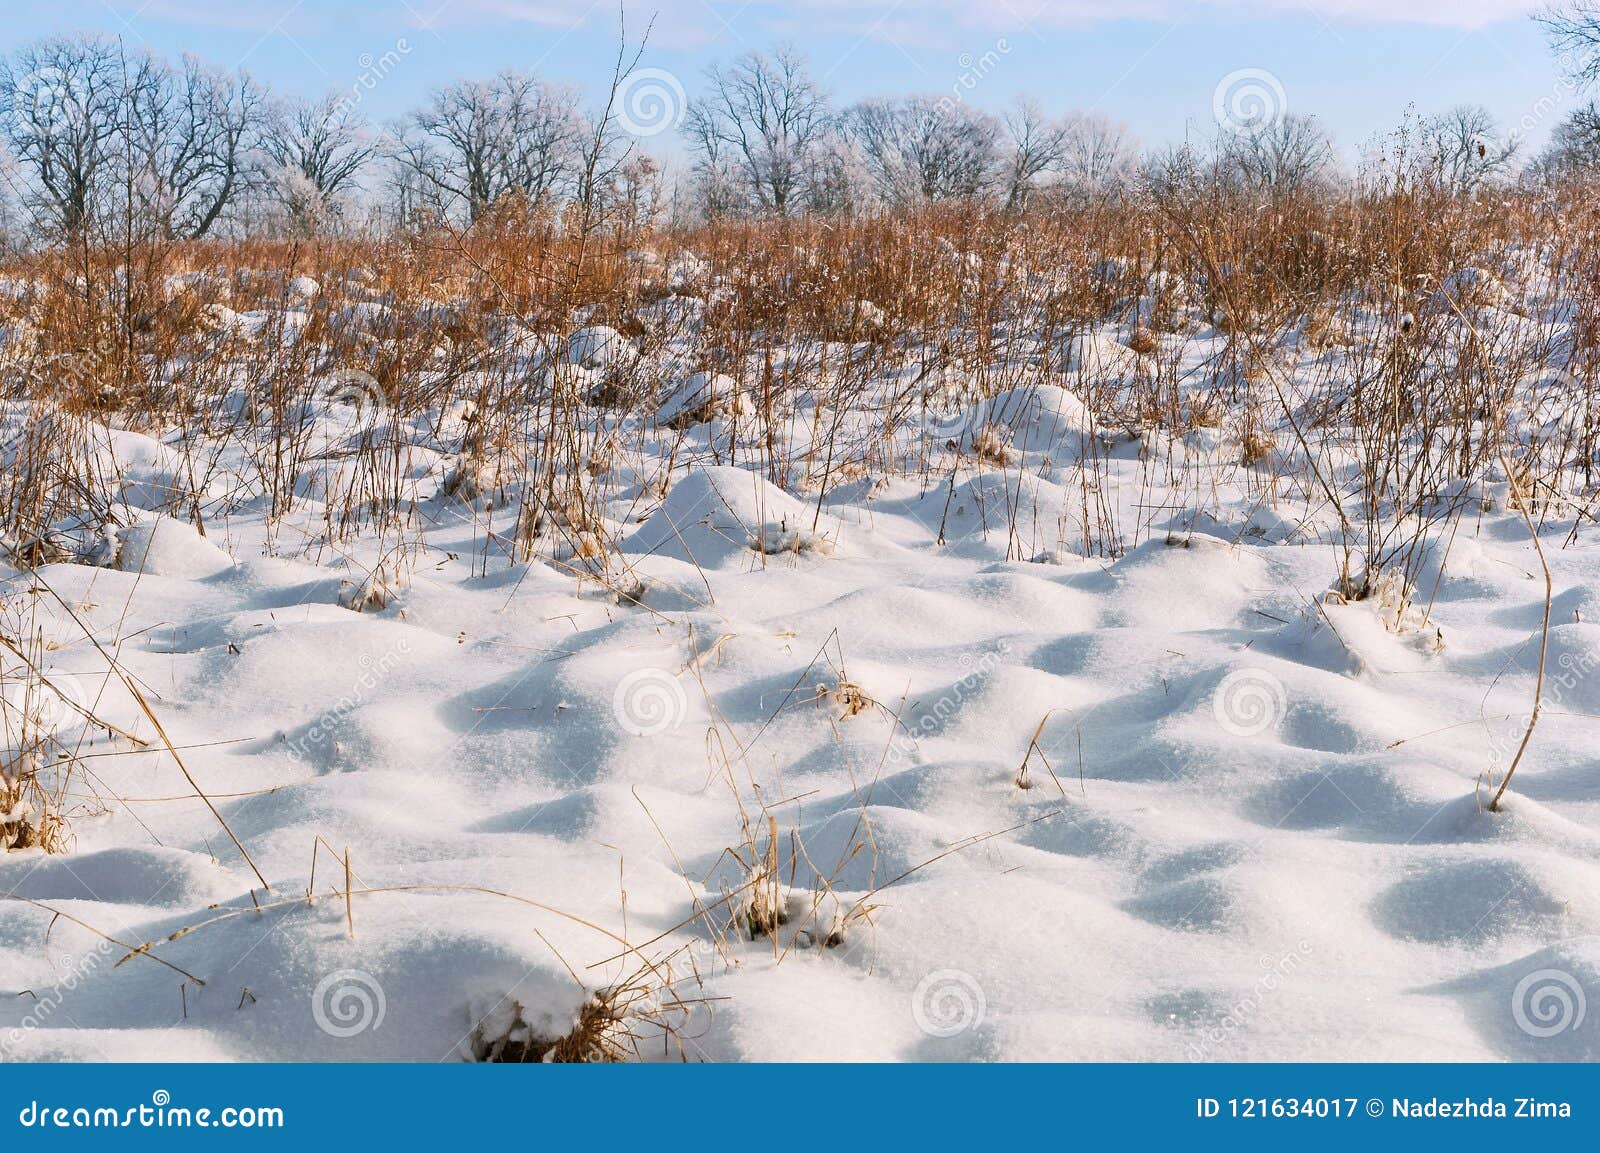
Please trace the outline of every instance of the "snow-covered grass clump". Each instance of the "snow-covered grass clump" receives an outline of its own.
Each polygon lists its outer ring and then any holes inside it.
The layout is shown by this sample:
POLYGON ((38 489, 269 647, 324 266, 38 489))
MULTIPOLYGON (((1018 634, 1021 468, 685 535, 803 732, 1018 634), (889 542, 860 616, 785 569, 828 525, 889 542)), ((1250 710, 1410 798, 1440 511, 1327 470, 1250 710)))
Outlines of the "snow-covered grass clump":
POLYGON ((91 371, 67 372, 76 335, 47 302, 82 298, 47 264, 18 275, 55 286, 4 298, 20 386, 0 414, 0 994, 0 1053, 24 1059, 1208 1059, 1600 1058, 1600 1016, 1575 1009, 1600 994, 1600 796, 1593 749, 1600 688, 1600 551, 1591 534, 1598 456, 1581 352, 1595 285, 1572 242, 1513 216, 1446 247, 1419 213, 1415 243, 1380 252, 1338 216, 1278 219, 1267 236, 1244 208, 1199 221, 1165 214, 1014 229, 941 217, 623 239, 592 268, 538 235, 440 267, 423 251, 326 254, 287 273, 171 267, 151 291, 152 313, 91 371))

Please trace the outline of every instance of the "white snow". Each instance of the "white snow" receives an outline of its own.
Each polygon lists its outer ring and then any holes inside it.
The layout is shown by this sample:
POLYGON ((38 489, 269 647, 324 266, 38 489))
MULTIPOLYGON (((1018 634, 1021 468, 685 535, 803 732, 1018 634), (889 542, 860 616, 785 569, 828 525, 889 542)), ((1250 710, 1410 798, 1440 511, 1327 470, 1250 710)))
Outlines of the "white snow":
POLYGON ((203 579, 231 569, 234 563, 227 553, 199 534, 193 526, 165 516, 150 516, 117 532, 118 550, 115 564, 121 571, 194 580, 203 579))
MULTIPOLYGON (((1351 604, 1331 593, 1345 560, 1326 501, 1291 476, 1250 473, 1231 414, 1179 437, 1097 420, 1074 382, 1132 372, 1136 357, 1112 332, 1086 332, 1056 375, 1008 386, 930 423, 896 417, 895 468, 804 469, 820 417, 813 397, 796 403, 774 455, 730 450, 725 420, 669 423, 734 379, 705 373, 670 395, 658 421, 586 473, 601 516, 545 508, 534 560, 510 547, 518 512, 494 483, 449 487, 463 466, 464 408, 395 430, 324 397, 290 517, 272 517, 235 444, 198 495, 205 533, 191 523, 180 432, 99 430, 113 525, 87 525, 78 562, 0 569, 7 605, 34 605, 49 677, 115 733, 52 704, 53 732, 82 759, 62 782, 71 851, 0 853, 0 1053, 22 1059, 458 1059, 496 1039, 561 1036, 591 993, 638 981, 691 1059, 1458 1060, 1600 1058, 1600 1014, 1551 1032, 1540 1015, 1561 989, 1600 990, 1600 790, 1594 749, 1600 687, 1600 549, 1589 526, 1551 516, 1542 539, 1555 579, 1544 716, 1501 813, 1483 808, 1523 733, 1537 665, 1545 589, 1520 513, 1480 491, 1454 533, 1428 536, 1407 603, 1391 585, 1351 604), (395 448, 409 515, 355 537, 330 537, 360 442, 395 448)), ((571 363, 596 369, 638 354, 614 328, 586 327, 565 341, 571 363)), ((347 325, 381 332, 389 306, 347 305, 347 325)), ((670 263, 682 281, 709 274, 682 254, 670 263)))
POLYGON ((630 358, 634 350, 630 342, 619 332, 611 327, 601 325, 581 328, 571 333, 567 339, 567 356, 571 364, 585 368, 603 370, 630 358))

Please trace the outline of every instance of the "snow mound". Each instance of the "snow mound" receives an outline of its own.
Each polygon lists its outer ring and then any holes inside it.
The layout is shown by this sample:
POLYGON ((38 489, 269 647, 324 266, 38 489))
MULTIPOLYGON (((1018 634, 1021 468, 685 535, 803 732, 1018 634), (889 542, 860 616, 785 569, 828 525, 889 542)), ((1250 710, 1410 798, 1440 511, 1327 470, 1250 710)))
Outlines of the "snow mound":
POLYGON ((354 334, 375 337, 392 332, 396 326, 397 320, 394 310, 384 303, 372 301, 360 301, 347 306, 337 314, 342 328, 354 334))
POLYGON ((705 466, 690 473, 674 486, 663 503, 623 545, 624 553, 670 556, 704 566, 720 566, 736 558, 790 551, 832 551, 831 520, 825 516, 814 533, 811 528, 815 511, 753 472, 729 466, 705 466))
POLYGON ((1585 993, 1600 987, 1600 936, 1573 937, 1509 962, 1424 991, 1456 995, 1466 1009, 1472 1028, 1505 1059, 1528 1061, 1593 1061, 1600 1058, 1600 1018, 1585 993))
POLYGON ((117 533, 119 545, 116 567, 122 571, 194 580, 208 578, 231 569, 234 563, 228 555, 204 537, 192 526, 168 517, 160 516, 139 521, 117 533))
POLYGON ((682 428, 736 415, 748 415, 754 411, 748 399, 738 391, 735 381, 725 374, 696 373, 670 393, 658 410, 660 423, 676 428, 682 428))
MULTIPOLYGON (((121 483, 117 498, 123 503, 140 510, 157 511, 185 498, 193 492, 196 484, 181 452, 153 437, 129 430, 111 429, 106 434, 106 443, 97 454, 103 475, 119 477, 121 483)), ((206 495, 219 486, 216 481, 202 482, 198 485, 201 495, 206 495)))
POLYGON ((1600 625, 1584 622, 1573 622, 1551 626, 1546 657, 1546 698, 1563 709, 1589 713, 1600 713, 1600 678, 1593 676, 1600 667, 1600 625))
POLYGON ((1057 365, 1058 371, 1094 379, 1121 378, 1132 374, 1137 368, 1137 355, 1130 347, 1101 332, 1087 331, 1078 334, 1060 356, 1057 365))
POLYGON ((1493 274, 1481 268, 1465 267, 1447 275, 1429 298, 1430 310, 1437 313, 1452 313, 1456 310, 1500 304, 1507 298, 1504 286, 1493 274))
POLYGON ((666 263, 666 274, 669 287, 678 290, 690 288, 706 280, 710 272, 710 263, 689 252, 680 252, 672 256, 666 263))
POLYGON ((1002 426, 1010 432, 1012 448, 1025 452, 1048 452, 1063 444, 1071 448, 1080 448, 1090 432, 1091 422, 1087 408, 1076 395, 1058 386, 1036 385, 1005 390, 986 403, 985 414, 989 424, 1002 426))
POLYGON ((168 847, 142 846, 109 849, 69 856, 27 857, 0 856, 0 890, 33 900, 98 901, 157 907, 193 907, 232 897, 249 888, 249 879, 235 876, 205 855, 168 847))
POLYGON ((589 326, 577 330, 569 335, 566 342, 567 358, 570 364, 588 369, 601 370, 612 368, 630 361, 637 353, 632 343, 617 330, 608 326, 589 326))

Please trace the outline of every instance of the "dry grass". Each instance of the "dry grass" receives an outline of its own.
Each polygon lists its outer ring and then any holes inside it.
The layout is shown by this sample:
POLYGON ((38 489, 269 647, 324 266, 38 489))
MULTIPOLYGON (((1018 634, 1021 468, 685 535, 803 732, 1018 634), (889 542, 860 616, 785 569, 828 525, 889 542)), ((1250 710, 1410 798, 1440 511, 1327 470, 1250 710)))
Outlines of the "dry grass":
MULTIPOLYGON (((484 513, 515 502, 512 537, 519 555, 566 555, 608 575, 610 545, 593 493, 665 396, 695 371, 715 382, 664 422, 678 432, 712 417, 728 432, 718 454, 760 467, 776 484, 823 493, 848 477, 930 469, 927 446, 906 451, 896 433, 919 420, 931 385, 964 402, 1043 382, 1071 387, 1108 428, 1189 430, 1239 420, 1244 463, 1264 490, 1281 465, 1332 497, 1352 527, 1352 570, 1386 567, 1405 549, 1385 531, 1441 488, 1444 474, 1470 475, 1494 457, 1478 413, 1503 401, 1440 298, 1440 286, 1464 267, 1496 270, 1456 295, 1493 329, 1484 342, 1511 380, 1549 365, 1580 382, 1582 411, 1560 443, 1514 446, 1536 482, 1569 457, 1592 479, 1594 355, 1557 365, 1551 318, 1491 308, 1554 272, 1578 322, 1600 327, 1596 205, 1576 190, 1564 201, 1507 192, 1469 201, 1429 191, 1285 199, 1266 220, 1255 201, 1201 182, 1080 205, 1043 206, 1023 220, 974 206, 860 218, 723 224, 685 233, 574 236, 553 216, 506 208, 464 233, 448 229, 377 239, 52 250, 12 260, 3 272, 23 288, 0 302, 10 399, 36 402, 10 437, 0 484, 0 533, 16 563, 78 559, 86 546, 61 531, 63 517, 114 520, 96 452, 99 420, 157 433, 183 429, 190 491, 173 490, 167 511, 205 525, 204 491, 226 446, 242 447, 275 523, 302 503, 295 481, 312 467, 304 406, 356 388, 355 417, 382 416, 325 469, 326 537, 404 530, 414 519, 407 455, 445 413, 465 413, 466 433, 434 445, 452 458, 444 493, 484 513), (581 324, 610 326, 631 339, 638 353, 580 370, 566 357, 566 336, 581 324), (1138 367, 1061 364, 1085 331, 1120 324, 1138 367), (1223 337, 1223 354, 1199 376, 1163 334, 1204 334, 1223 337), (1363 483, 1341 487, 1328 468, 1334 425, 1362 461, 1363 483), (882 413, 880 436, 844 435, 868 402, 882 413), (807 421, 812 441, 792 449, 779 434, 807 421), (303 275, 322 286, 310 300, 290 286, 303 275)), ((1000 429, 973 429, 970 450, 983 466, 1006 469, 1013 456, 1000 429)), ((1113 554, 1131 543, 1127 529, 1106 523, 1088 547, 1113 554)))
MULTIPOLYGON (((1589 514, 1600 456, 1595 334, 1600 332, 1600 205, 1588 189, 1457 197, 1425 185, 1277 198, 1270 207, 1199 176, 1095 200, 1041 204, 1022 218, 970 204, 841 219, 732 221, 683 232, 577 230, 559 215, 506 204, 466 232, 443 226, 384 238, 191 244, 148 241, 42 249, 2 262, 0 363, 10 384, 0 480, 0 547, 17 567, 114 561, 120 466, 108 448, 107 424, 157 435, 182 461, 158 510, 206 528, 236 505, 258 500, 268 516, 269 546, 335 552, 360 535, 379 540, 381 564, 354 574, 341 599, 354 610, 385 610, 403 591, 424 531, 415 472, 420 452, 442 459, 438 491, 479 525, 473 569, 540 558, 638 603, 605 494, 618 469, 644 467, 627 521, 643 518, 668 487, 678 452, 642 454, 644 435, 679 437, 713 419, 712 459, 751 467, 820 508, 834 487, 902 474, 952 491, 966 472, 997 473, 1004 492, 1029 484, 1007 428, 990 420, 950 439, 906 433, 1006 390, 1058 383, 1082 399, 1096 429, 1081 460, 1061 462, 1054 480, 1081 496, 1079 539, 1020 520, 1010 497, 995 512, 1012 554, 1025 560, 1055 548, 1115 557, 1157 530, 1157 512, 1205 516, 1209 494, 1188 465, 1139 439, 1154 431, 1234 445, 1234 479, 1265 506, 1291 493, 1334 516, 1344 559, 1332 582, 1345 599, 1362 599, 1394 571, 1407 599, 1429 545, 1487 500, 1502 458, 1516 498, 1535 518, 1589 514), (1143 516, 1127 524, 1110 493, 1107 455, 1139 440, 1143 516), (306 411, 331 397, 346 407, 352 432, 334 449, 318 449, 306 411), (284 545, 277 529, 315 498, 322 531, 284 545), (1182 350, 1198 335, 1215 351, 1198 366, 1182 350), (630 342, 623 356, 596 326, 608 326, 630 342)), ((9 722, 6 798, 38 793, 37 746, 24 705, 9 722)), ((771 556, 832 548, 813 525, 795 524, 751 547, 771 556)), ((14 844, 60 842, 53 825, 7 834, 14 844)), ((9 671, 27 695, 31 665, 9 671)))
MULTIPOLYGON (((1058 384, 1083 401, 1091 427, 1081 459, 1053 462, 1054 481, 1074 496, 1081 537, 1022 521, 1012 498, 998 505, 996 529, 1019 560, 1060 548, 1113 558, 1160 531, 1183 543, 1168 514, 1200 518, 1214 497, 1172 443, 1227 445, 1233 480, 1264 507, 1291 497, 1332 517, 1343 562, 1330 579, 1345 600, 1375 597, 1403 623, 1428 551, 1504 484, 1531 531, 1549 517, 1593 518, 1600 435, 1600 201, 1587 190, 1458 198, 1423 187, 1258 201, 1199 180, 1123 196, 1033 208, 1024 219, 971 204, 850 219, 727 222, 686 232, 577 234, 558 217, 505 206, 466 232, 443 228, 378 238, 43 250, 8 260, 0 271, 22 290, 0 295, 10 422, 0 446, 0 547, 16 567, 108 562, 122 510, 107 425, 158 435, 182 461, 160 509, 205 530, 239 503, 260 502, 274 549, 336 552, 359 537, 379 542, 380 563, 348 582, 340 601, 357 612, 394 607, 425 529, 414 472, 421 453, 439 456, 438 496, 476 527, 473 572, 540 559, 644 612, 645 586, 616 547, 622 524, 643 519, 666 494, 690 430, 715 422, 701 455, 750 467, 807 502, 807 520, 749 542, 758 560, 832 549, 810 516, 837 486, 911 476, 935 493, 977 474, 1011 495, 1034 482, 1007 428, 989 421, 948 436, 908 435, 1010 390, 1058 384), (332 397, 349 407, 351 433, 333 450, 320 447, 305 412, 332 397), (1141 499, 1120 502, 1110 490, 1110 456, 1136 454, 1141 499), (600 325, 618 331, 634 351, 613 357, 601 333, 575 351, 568 336, 600 325), (634 507, 618 513, 607 480, 635 467, 634 507), (319 512, 308 539, 278 530, 315 501, 319 512), (1200 365, 1183 356, 1193 337, 1215 351, 1200 365), (1469 267, 1486 273, 1458 292, 1451 277, 1469 267)), ((793 882, 807 851, 783 807, 752 789, 737 733, 718 717, 706 747, 740 814, 734 874, 717 900, 696 895, 689 925, 726 961, 735 941, 838 950, 871 927, 875 895, 905 878, 879 878, 867 805, 846 854, 803 892, 793 882), (831 890, 837 873, 862 854, 873 864, 867 895, 842 903, 831 890)), ((31 592, 0 630, 6 732, 0 772, 0 848, 67 850, 72 749, 38 723, 50 691, 31 592)), ((614 1061, 674 1035, 681 972, 640 952, 644 947, 611 939, 639 968, 632 978, 586 993, 571 1029, 558 1036, 532 1029, 522 1009, 472 1037, 481 1061, 614 1061)), ((846 675, 838 652, 818 654, 777 710, 817 700, 818 725, 899 720, 846 675)), ((1037 763, 1065 795, 1034 734, 1016 780, 1029 790, 1037 763)), ((271 904, 224 910, 175 937, 271 904)), ((402 890, 351 885, 343 899, 402 890)), ((160 961, 153 941, 127 953, 160 961)))

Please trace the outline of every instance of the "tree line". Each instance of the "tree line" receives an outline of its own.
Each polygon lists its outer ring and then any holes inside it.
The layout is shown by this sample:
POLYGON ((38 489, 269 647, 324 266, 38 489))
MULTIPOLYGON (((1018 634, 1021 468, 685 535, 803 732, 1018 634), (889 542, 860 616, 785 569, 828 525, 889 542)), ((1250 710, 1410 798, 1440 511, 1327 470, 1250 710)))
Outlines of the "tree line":
MULTIPOLYGON (((175 240, 239 233, 312 234, 375 218, 401 224, 442 217, 472 224, 509 199, 536 206, 581 206, 587 223, 811 213, 852 213, 880 206, 983 197, 1014 211, 1041 197, 1081 197, 1198 171, 1251 190, 1287 193, 1332 188, 1344 179, 1333 140, 1317 117, 1273 107, 1270 90, 1257 112, 1184 144, 1141 153, 1125 128, 1100 114, 1052 115, 1025 97, 997 116, 950 94, 868 99, 840 108, 798 51, 784 46, 708 67, 701 91, 683 107, 667 110, 679 124, 687 160, 672 178, 617 106, 636 74, 621 54, 604 102, 587 106, 581 92, 517 69, 445 85, 393 124, 373 125, 362 116, 358 91, 307 98, 274 95, 244 70, 221 70, 187 55, 174 63, 103 37, 80 35, 41 39, 0 59, 0 124, 6 211, 30 236, 75 237, 116 222, 175 240)), ((1506 130, 1481 106, 1461 105, 1408 126, 1413 171, 1462 194, 1517 177, 1559 178, 1600 173, 1600 105, 1572 100, 1536 108, 1537 118, 1558 117, 1542 155, 1523 156, 1518 125, 1506 130)), ((1541 15, 1573 96, 1600 79, 1600 4, 1583 0, 1541 15)))

